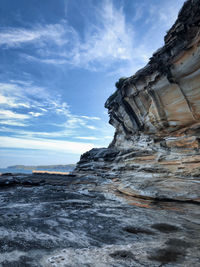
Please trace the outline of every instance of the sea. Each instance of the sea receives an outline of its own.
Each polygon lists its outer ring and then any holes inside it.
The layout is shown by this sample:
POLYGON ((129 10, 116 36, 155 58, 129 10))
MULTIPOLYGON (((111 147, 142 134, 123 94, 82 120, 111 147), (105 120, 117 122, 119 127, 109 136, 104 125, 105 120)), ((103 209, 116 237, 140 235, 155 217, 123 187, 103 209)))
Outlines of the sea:
MULTIPOLYGON (((11 168, 0 168, 0 173, 17 173, 32 174, 33 169, 32 171, 32 169, 25 170, 27 169, 11 168)), ((69 169, 70 168, 66 168, 66 170, 62 168, 63 169, 57 169, 59 168, 53 169, 54 168, 47 169, 49 168, 45 169, 47 168, 43 169, 37 169, 37 171, 49 171, 54 172, 52 171, 59 172, 69 172, 73 171, 73 168, 69 169)))

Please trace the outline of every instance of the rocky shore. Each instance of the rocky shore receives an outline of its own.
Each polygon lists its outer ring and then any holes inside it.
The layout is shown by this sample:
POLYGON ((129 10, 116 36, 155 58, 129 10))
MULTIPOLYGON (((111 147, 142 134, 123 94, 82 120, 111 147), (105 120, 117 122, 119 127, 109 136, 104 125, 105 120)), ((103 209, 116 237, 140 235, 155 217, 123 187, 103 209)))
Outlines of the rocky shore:
POLYGON ((0 176, 0 266, 5 267, 29 266, 34 267, 47 266, 84 267, 122 267, 139 266, 154 267, 162 266, 171 267, 176 266, 199 267, 200 257, 200 105, 200 0, 187 0, 181 10, 175 23, 165 37, 165 45, 154 54, 147 65, 130 78, 121 78, 116 84, 117 90, 106 102, 110 117, 110 122, 116 129, 114 139, 108 148, 94 149, 83 154, 73 173, 68 175, 31 174, 9 174, 0 176))
POLYGON ((51 175, 46 174, 40 175, 8 175, 0 176, 0 199, 1 203, 0 212, 0 266, 5 267, 27 266, 31 267, 50 266, 93 266, 98 267, 119 266, 199 266, 200 236, 200 227, 199 222, 200 212, 198 203, 187 201, 179 201, 148 199, 134 197, 118 190, 119 180, 102 178, 94 175, 82 177, 75 176, 51 175))

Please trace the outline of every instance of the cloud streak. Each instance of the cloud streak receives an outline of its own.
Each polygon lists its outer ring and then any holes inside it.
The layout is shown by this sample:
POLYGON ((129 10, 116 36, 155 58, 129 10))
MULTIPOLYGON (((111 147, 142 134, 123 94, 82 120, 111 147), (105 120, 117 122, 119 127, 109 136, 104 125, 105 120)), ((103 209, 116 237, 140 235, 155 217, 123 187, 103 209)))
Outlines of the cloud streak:
MULTIPOLYGON (((38 138, 49 139, 53 138, 62 139, 68 138, 73 139, 77 139, 76 136, 82 134, 83 138, 78 139, 87 140, 84 136, 91 132, 98 134, 102 131, 102 125, 104 124, 99 117, 85 115, 84 113, 81 115, 72 114, 69 105, 61 99, 60 95, 55 95, 44 87, 39 87, 34 85, 33 82, 27 81, 12 80, 12 81, 5 83, 0 83, 0 99, 2 100, 0 104, 0 122, 1 128, 0 130, 2 134, 8 134, 20 139, 33 138, 38 138), (34 129, 34 125, 36 125, 37 131, 30 130, 30 127, 34 129), (43 131, 39 128, 45 129, 43 131)), ((88 140, 100 140, 95 136, 91 139, 90 137, 88 140)))
MULTIPOLYGON (((117 72, 122 73, 131 74, 146 63, 153 52, 163 44, 163 34, 172 24, 175 20, 179 9, 183 2, 183 0, 172 1, 172 0, 162 2, 163 5, 150 3, 147 11, 144 3, 134 4, 135 13, 133 14, 132 21, 128 22, 122 6, 117 8, 114 0, 104 0, 92 5, 93 19, 89 18, 89 22, 85 28, 83 35, 74 27, 68 24, 67 20, 63 20, 55 24, 42 25, 38 24, 29 29, 23 28, 0 28, 0 46, 4 46, 8 48, 18 47, 22 47, 27 44, 33 44, 35 47, 33 54, 23 51, 20 56, 29 61, 33 61, 56 66, 67 64, 73 68, 79 67, 93 71, 104 69, 111 67, 114 63, 118 63, 117 72), (141 27, 148 26, 141 31, 140 37, 136 36, 137 23, 141 21, 141 27), (155 42, 148 41, 155 38, 155 42)), ((112 74, 115 72, 109 70, 112 74)))
POLYGON ((24 114, 16 113, 10 110, 0 110, 0 119, 11 119, 22 120, 29 119, 29 116, 24 114))
POLYGON ((67 40, 64 39, 63 36, 66 32, 66 31, 62 25, 58 24, 50 25, 52 24, 44 26, 38 25, 31 29, 19 28, 1 28, 0 31, 0 46, 5 46, 9 48, 13 47, 17 47, 23 44, 36 42, 41 44, 45 42, 46 40, 54 42, 56 45, 60 46, 66 44, 67 40))
POLYGON ((33 149, 42 150, 59 151, 67 153, 76 154, 81 154, 91 149, 96 145, 89 143, 73 142, 50 139, 29 138, 22 138, 24 139, 14 137, 10 137, 2 136, 0 139, 0 147, 13 148, 33 149))
POLYGON ((39 49, 35 50, 35 54, 26 54, 23 52, 22 56, 27 60, 32 61, 36 61, 47 64, 59 65, 68 64, 73 67, 80 67, 95 71, 100 68, 110 66, 113 62, 129 60, 132 54, 134 32, 132 27, 126 22, 122 7, 118 9, 115 7, 113 2, 109 0, 105 0, 99 4, 93 6, 94 16, 97 20, 97 24, 90 20, 89 26, 85 30, 83 38, 78 31, 67 23, 67 21, 63 21, 59 24, 52 25, 48 25, 44 27, 38 26, 32 29, 27 30, 23 29, 9 29, 0 33, 0 38, 4 39, 0 43, 0 45, 6 45, 9 47, 20 45, 31 42, 39 46, 39 49), (49 42, 53 42, 57 47, 56 49, 46 45, 49 42))

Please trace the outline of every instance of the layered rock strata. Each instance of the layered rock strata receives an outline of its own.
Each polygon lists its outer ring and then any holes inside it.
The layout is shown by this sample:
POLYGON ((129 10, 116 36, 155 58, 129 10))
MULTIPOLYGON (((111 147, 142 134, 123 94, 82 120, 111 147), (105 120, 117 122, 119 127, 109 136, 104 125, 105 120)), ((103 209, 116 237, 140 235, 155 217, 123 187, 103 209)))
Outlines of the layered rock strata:
POLYGON ((175 23, 164 38, 166 44, 152 55, 148 64, 134 75, 128 78, 122 78, 116 83, 117 91, 109 97, 105 104, 110 116, 110 123, 116 128, 114 139, 108 148, 94 149, 82 155, 74 173, 81 176, 92 175, 109 178, 115 178, 116 189, 123 193, 144 198, 161 199, 171 199, 179 201, 200 201, 200 128, 200 0, 187 0, 181 10, 175 23))

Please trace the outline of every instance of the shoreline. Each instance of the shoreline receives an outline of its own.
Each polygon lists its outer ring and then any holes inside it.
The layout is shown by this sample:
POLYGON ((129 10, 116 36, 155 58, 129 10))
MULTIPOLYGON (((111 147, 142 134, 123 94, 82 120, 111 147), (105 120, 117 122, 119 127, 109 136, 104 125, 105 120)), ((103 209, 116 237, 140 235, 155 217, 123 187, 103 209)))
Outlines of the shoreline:
POLYGON ((53 175, 54 174, 58 175, 56 174, 63 175, 69 175, 70 173, 71 172, 66 172, 54 171, 50 171, 42 170, 44 171, 40 170, 34 170, 33 169, 32 174, 48 174, 53 175))

